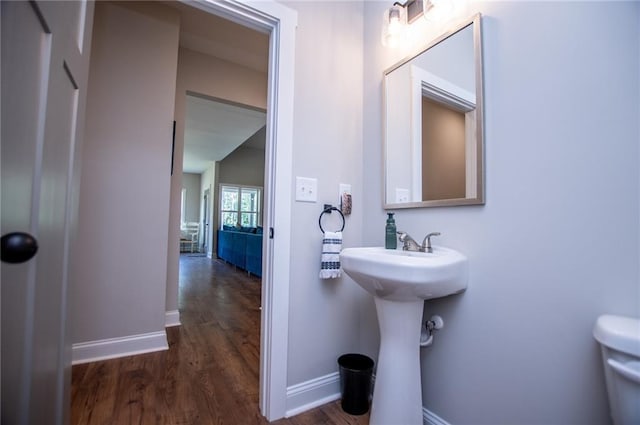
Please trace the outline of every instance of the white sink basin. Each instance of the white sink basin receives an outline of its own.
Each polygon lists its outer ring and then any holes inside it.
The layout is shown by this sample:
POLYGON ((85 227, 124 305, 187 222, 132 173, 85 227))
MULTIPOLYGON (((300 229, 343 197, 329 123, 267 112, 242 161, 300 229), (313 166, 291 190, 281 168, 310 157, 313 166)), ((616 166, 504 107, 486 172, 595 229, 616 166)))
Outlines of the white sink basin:
POLYGON ((386 249, 378 247, 345 248, 340 255, 340 260, 343 270, 363 288, 376 297, 387 300, 400 301, 426 300, 463 292, 467 287, 468 272, 467 259, 464 255, 452 249, 434 246, 433 253, 427 253, 386 249))
POLYGON ((364 289, 374 296, 380 331, 380 349, 369 425, 387 425, 392 424, 423 425, 420 362, 420 341, 424 300, 445 296, 462 292, 467 288, 468 271, 467 258, 456 250, 435 246, 432 253, 426 253, 397 250, 388 250, 381 247, 347 248, 339 254, 343 270, 364 289))

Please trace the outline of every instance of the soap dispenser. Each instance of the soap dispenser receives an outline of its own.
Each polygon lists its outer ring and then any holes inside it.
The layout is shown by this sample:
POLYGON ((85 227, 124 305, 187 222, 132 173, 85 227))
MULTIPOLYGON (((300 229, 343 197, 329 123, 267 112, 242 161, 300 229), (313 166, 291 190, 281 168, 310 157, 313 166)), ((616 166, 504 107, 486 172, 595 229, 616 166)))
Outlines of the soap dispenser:
POLYGON ((385 246, 386 249, 397 249, 396 229, 397 231, 396 226, 394 218, 394 213, 388 213, 388 217, 386 223, 385 246))

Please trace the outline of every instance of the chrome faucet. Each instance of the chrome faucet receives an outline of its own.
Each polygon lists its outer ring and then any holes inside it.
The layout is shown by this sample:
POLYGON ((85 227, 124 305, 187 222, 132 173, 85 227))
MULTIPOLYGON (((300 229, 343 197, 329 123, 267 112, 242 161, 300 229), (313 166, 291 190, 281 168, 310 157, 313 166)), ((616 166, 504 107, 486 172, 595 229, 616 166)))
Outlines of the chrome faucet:
POLYGON ((396 233, 400 236, 398 236, 399 241, 403 243, 403 245, 402 249, 405 251, 421 251, 421 246, 410 236, 405 232, 399 231, 396 233))
POLYGON ((398 238, 403 244, 402 249, 406 251, 414 251, 432 253, 433 249, 431 243, 431 237, 435 236, 439 236, 442 234, 439 232, 433 232, 428 234, 424 239, 422 245, 418 244, 407 232, 397 231, 398 238))
POLYGON ((431 245, 431 237, 435 236, 439 236, 442 234, 439 232, 432 232, 427 235, 424 239, 422 245, 422 252, 426 252, 431 253, 433 252, 433 249, 431 245))

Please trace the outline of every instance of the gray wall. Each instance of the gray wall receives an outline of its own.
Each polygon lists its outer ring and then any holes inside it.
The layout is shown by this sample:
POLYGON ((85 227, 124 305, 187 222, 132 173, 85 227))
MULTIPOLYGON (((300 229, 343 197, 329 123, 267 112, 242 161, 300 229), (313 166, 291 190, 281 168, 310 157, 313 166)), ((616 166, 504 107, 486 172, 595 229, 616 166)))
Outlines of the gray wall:
POLYGON ((475 86, 474 64, 475 60, 474 53, 473 33, 472 26, 470 26, 432 47, 426 52, 412 60, 411 63, 453 84, 470 92, 474 92, 475 86))
MULTIPOLYGON (((296 44, 293 150, 293 176, 318 178, 318 203, 293 202, 292 211, 289 330, 288 385, 293 385, 323 376, 337 371, 337 356, 359 349, 359 310, 362 303, 373 303, 369 296, 346 276, 332 280, 319 280, 318 275, 320 266, 322 234, 318 226, 318 218, 324 203, 337 204, 340 183, 351 183, 353 199, 353 214, 346 218, 343 246, 358 246, 362 244, 362 219, 364 215, 362 171, 362 68, 363 4, 359 2, 286 2, 285 4, 298 12, 296 44)), ((339 224, 326 220, 326 226, 339 224)))
POLYGON ((167 238, 171 144, 171 130, 175 89, 179 27, 178 16, 172 9, 157 5, 151 9, 145 3, 133 3, 125 6, 97 1, 95 17, 90 70, 80 198, 77 254, 70 275, 71 342, 76 343, 164 330, 167 238))
MULTIPOLYGON (((590 333, 597 316, 606 313, 640 316, 639 235, 639 76, 640 2, 485 2, 462 12, 460 18, 479 10, 484 14, 486 178, 486 206, 401 210, 396 213, 396 225, 418 238, 433 230, 443 232, 436 242, 462 251, 469 257, 470 271, 469 289, 462 295, 425 303, 426 314, 440 314, 446 323, 432 347, 422 350, 423 399, 427 408, 452 424, 600 424, 609 422, 599 350, 590 333)), ((365 1, 364 136, 365 224, 364 245, 382 245, 385 214, 381 208, 381 72, 407 53, 402 51, 393 52, 380 46, 380 17, 387 4, 365 1)), ((375 312, 363 312, 363 321, 370 317, 370 327, 363 326, 363 350, 376 351, 375 312)))
MULTIPOLYGON (((222 160, 219 163, 219 182, 224 183, 242 185, 264 187, 265 154, 264 149, 259 149, 248 147, 241 145, 222 160)), ((265 127, 250 138, 257 137, 266 138, 265 127)))
POLYGON ((185 216, 182 221, 189 222, 201 222, 201 175, 192 173, 184 173, 182 180, 182 188, 186 189, 185 216))

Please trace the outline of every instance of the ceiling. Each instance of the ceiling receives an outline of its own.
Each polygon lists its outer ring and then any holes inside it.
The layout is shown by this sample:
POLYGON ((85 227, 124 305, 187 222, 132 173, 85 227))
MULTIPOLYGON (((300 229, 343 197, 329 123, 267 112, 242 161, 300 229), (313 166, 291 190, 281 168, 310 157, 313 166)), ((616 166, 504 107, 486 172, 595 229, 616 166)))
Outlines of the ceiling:
MULTIPOLYGON (((185 146, 183 164, 183 171, 190 173, 202 173, 208 168, 211 162, 219 161, 223 159, 265 126, 267 113, 190 95, 186 95, 186 103, 185 134, 184 136, 185 146)), ((264 149, 264 144, 260 144, 250 140, 251 147, 264 149)))
MULTIPOLYGON (((187 95, 185 124, 183 172, 192 173, 203 173, 213 161, 220 161, 266 125, 266 112, 212 100, 204 97, 187 95)), ((266 73, 268 69, 269 35, 243 26, 200 10, 180 2, 170 1, 163 3, 181 12, 179 46, 244 66, 251 69, 266 73)), ((249 146, 264 149, 264 141, 260 143, 253 140, 249 146)))

